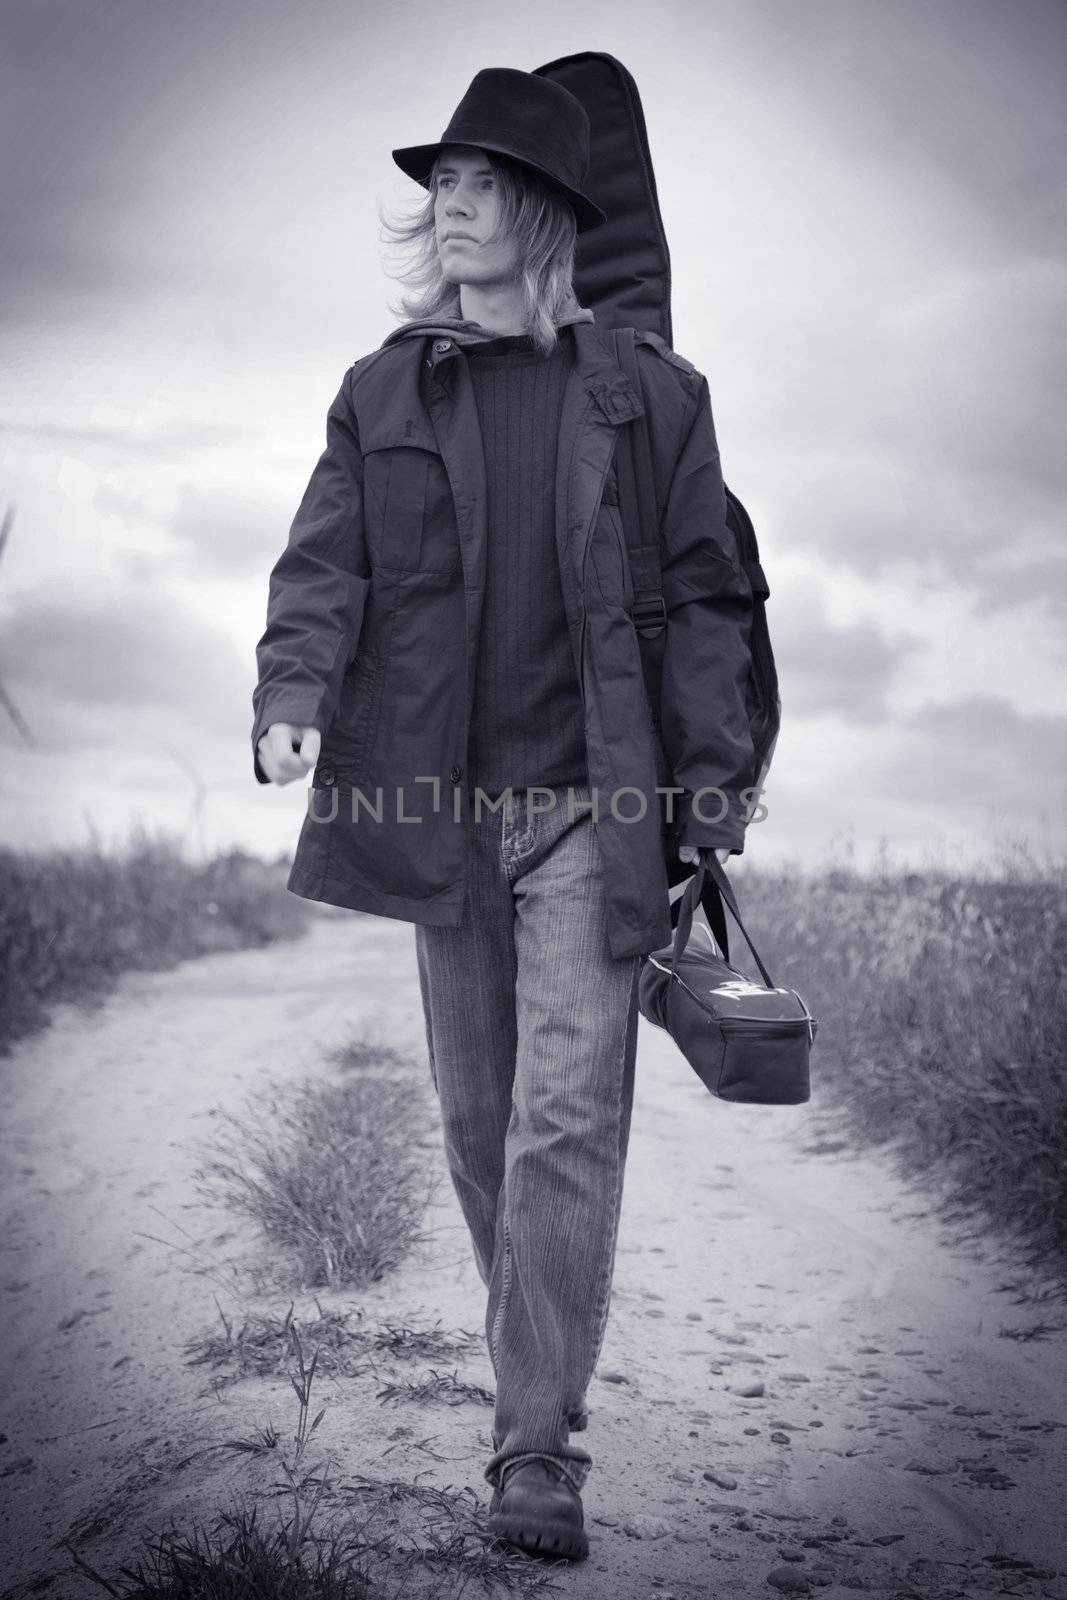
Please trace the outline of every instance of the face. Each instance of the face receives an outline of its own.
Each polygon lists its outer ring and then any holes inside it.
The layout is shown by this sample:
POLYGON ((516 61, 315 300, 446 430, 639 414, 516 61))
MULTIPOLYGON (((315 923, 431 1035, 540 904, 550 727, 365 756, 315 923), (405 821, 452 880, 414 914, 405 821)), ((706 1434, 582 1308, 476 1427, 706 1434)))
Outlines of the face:
POLYGON ((500 215, 500 198, 497 183, 487 161, 485 152, 472 146, 456 145, 443 148, 437 171, 437 190, 435 200, 435 226, 437 247, 445 280, 460 284, 485 285, 514 279, 519 265, 519 249, 513 238, 488 243, 500 215))

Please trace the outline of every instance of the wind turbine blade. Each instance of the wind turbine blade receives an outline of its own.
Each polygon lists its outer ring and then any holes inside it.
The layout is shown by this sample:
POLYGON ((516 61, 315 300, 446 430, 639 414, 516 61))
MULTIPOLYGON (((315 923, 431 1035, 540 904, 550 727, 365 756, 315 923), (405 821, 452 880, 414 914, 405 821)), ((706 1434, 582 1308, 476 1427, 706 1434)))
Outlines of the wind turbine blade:
POLYGON ((181 752, 168 742, 165 747, 189 779, 195 789, 202 788, 202 781, 201 776, 181 752))
POLYGON ((35 745, 35 740, 27 724, 1 681, 0 682, 0 703, 5 707, 12 721, 24 739, 31 747, 35 745))
POLYGON ((0 556, 2 556, 4 548, 8 540, 14 520, 15 510, 14 504, 9 504, 0 523, 0 556))

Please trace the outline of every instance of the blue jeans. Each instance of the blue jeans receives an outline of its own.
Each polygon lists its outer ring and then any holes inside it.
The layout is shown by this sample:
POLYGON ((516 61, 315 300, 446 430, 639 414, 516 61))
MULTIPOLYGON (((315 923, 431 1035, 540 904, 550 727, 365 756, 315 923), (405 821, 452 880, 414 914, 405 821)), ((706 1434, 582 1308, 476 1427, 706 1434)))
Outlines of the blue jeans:
POLYGON ((637 981, 642 957, 611 958, 606 933, 599 850, 587 784, 555 787, 552 809, 527 815, 548 799, 544 791, 514 791, 512 806, 471 821, 470 893, 460 927, 416 926, 416 947, 431 1071, 440 1106, 447 1160, 488 1296, 485 1327, 496 1383, 492 1455, 484 1474, 498 1488, 503 1468, 535 1456, 556 1461, 580 1489, 592 1464, 587 1451, 571 1441, 568 1420, 580 1413, 602 1344, 609 1306, 633 1095, 637 1037, 637 981))

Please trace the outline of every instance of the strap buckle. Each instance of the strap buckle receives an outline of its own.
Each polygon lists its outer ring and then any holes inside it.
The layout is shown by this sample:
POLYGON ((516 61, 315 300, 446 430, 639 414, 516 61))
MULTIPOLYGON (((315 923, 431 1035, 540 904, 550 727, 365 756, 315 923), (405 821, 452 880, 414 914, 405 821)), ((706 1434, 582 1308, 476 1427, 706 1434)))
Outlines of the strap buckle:
POLYGON ((656 637, 667 624, 667 611, 663 595, 653 597, 635 601, 629 612, 637 632, 644 637, 656 637))

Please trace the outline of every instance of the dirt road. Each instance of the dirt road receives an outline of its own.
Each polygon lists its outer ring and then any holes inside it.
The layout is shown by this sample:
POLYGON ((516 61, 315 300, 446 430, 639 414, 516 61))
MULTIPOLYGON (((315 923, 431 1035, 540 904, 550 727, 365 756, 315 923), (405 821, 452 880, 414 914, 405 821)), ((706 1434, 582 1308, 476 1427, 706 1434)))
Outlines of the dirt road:
MULTIPOLYGON (((666 1038, 642 1022, 637 1093, 611 1322, 590 1398, 589 1561, 553 1576, 574 1597, 753 1596, 795 1592, 924 1596, 999 1594, 1067 1596, 1067 1369, 1065 1333, 1023 1340, 1000 1333, 1062 1321, 1061 1307, 1016 1303, 1003 1286, 1019 1276, 990 1243, 949 1237, 923 1194, 906 1189, 879 1160, 824 1148, 818 1100, 803 1108, 726 1107, 708 1096, 666 1038)), ((238 1319, 248 1286, 231 1220, 198 1201, 192 1176, 216 1106, 237 1107, 268 1073, 301 1076, 319 1069, 325 1051, 368 1029, 425 1057, 411 927, 375 918, 318 923, 301 943, 204 959, 163 975, 131 975, 97 1014, 62 1010, 54 1025, 1 1066, 3 1118, 14 1154, 4 1181, 4 1265, 3 1570, 8 1594, 86 1595, 57 1541, 67 1537, 103 1568, 129 1554, 138 1529, 207 1515, 249 1476, 248 1462, 205 1446, 248 1433, 269 1418, 288 1428, 293 1397, 280 1380, 249 1379, 219 1391, 182 1351, 216 1319, 215 1299, 238 1319), (57 1573, 45 1591, 27 1585, 57 1573)), ((380 1374, 330 1382, 320 1440, 344 1470, 470 1489, 483 1498, 490 1412, 481 1405, 383 1406, 380 1374)), ((367 1294, 319 1298, 374 1319, 480 1329, 483 1296, 448 1182, 433 1210, 433 1249, 367 1294)), ((489 1363, 479 1348, 462 1363, 465 1379, 491 1385, 489 1363)), ((284 1312, 287 1296, 266 1291, 261 1303, 284 1312)), ((444 1170, 437 1141, 426 1159, 444 1170)))

